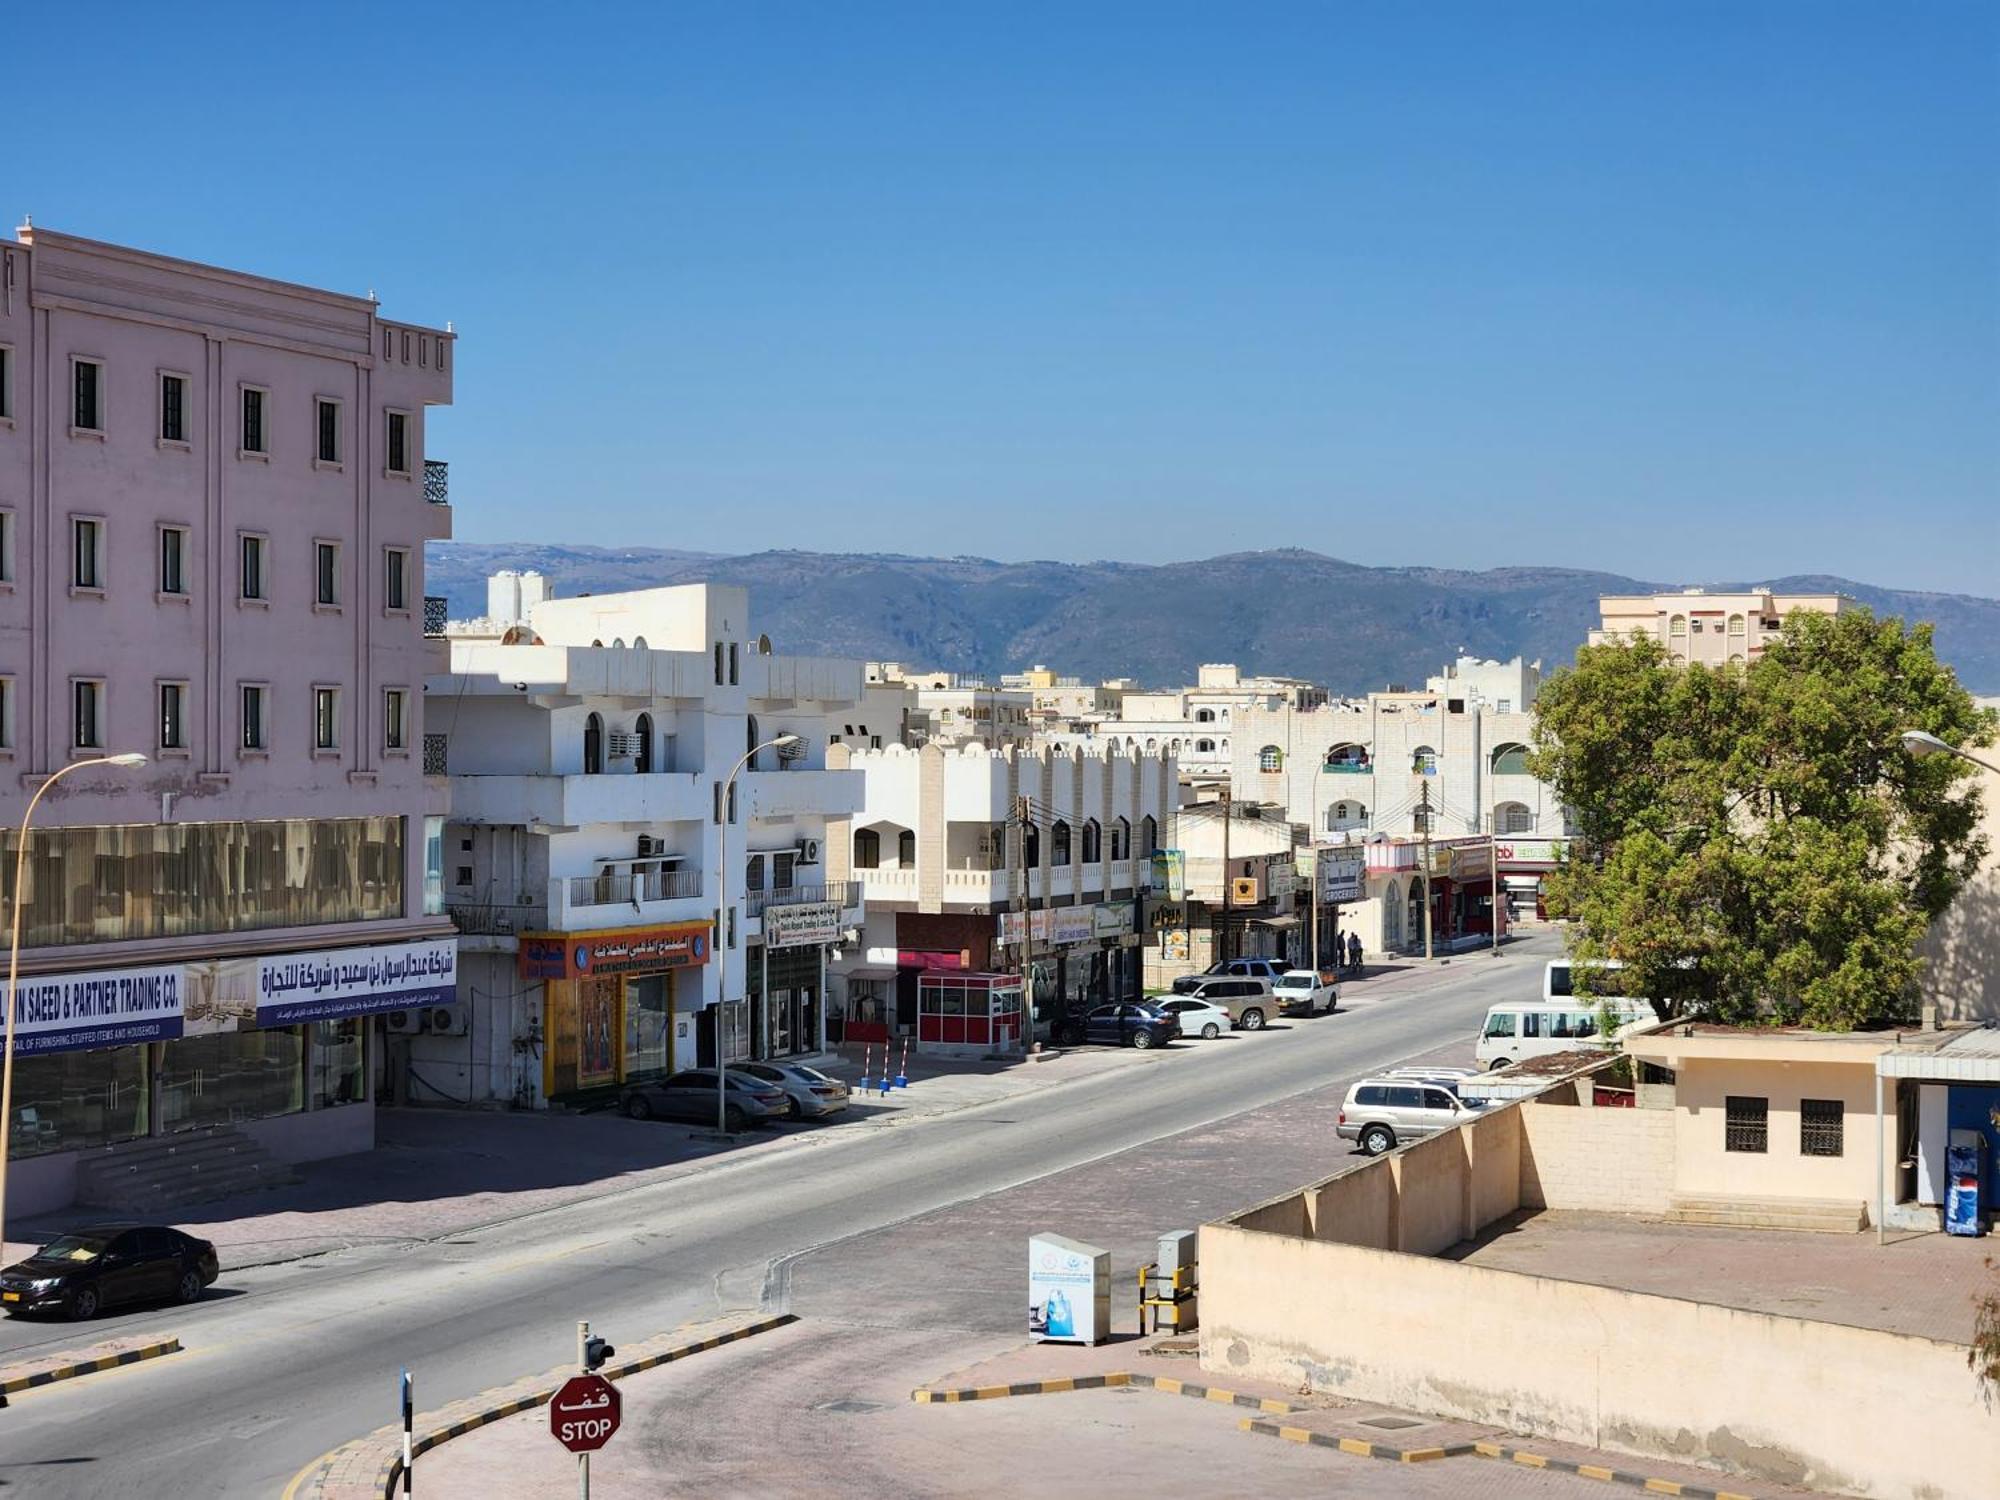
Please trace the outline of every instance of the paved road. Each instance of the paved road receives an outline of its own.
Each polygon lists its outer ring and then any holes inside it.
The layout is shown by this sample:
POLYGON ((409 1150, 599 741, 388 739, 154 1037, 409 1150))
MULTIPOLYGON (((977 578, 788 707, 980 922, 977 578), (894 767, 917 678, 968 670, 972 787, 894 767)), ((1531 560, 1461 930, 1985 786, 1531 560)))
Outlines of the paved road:
MULTIPOLYGON (((1555 941, 1545 936, 1391 983, 1376 1003, 1249 1037, 1177 1047, 1128 1070, 884 1131, 817 1131, 790 1147, 514 1221, 451 1241, 398 1249, 366 1249, 233 1275, 201 1307, 105 1319, 106 1332, 173 1331, 187 1353, 24 1396, 0 1417, 0 1485, 38 1496, 273 1495, 313 1457, 392 1418, 395 1372, 405 1363, 417 1372, 419 1406, 434 1407, 570 1357, 577 1318, 632 1337, 792 1293, 832 1310, 922 1290, 927 1317, 944 1329, 1018 1328, 1018 1239, 1047 1219, 1085 1225, 1106 1209, 1105 1181, 1131 1181, 1137 1196, 1125 1218, 1157 1230, 1197 1221, 1332 1168, 1342 1147, 1324 1127, 1348 1079, 1470 1036, 1491 1000, 1533 993, 1555 941), (939 1253, 971 1231, 957 1222, 985 1224, 977 1275, 939 1253), (1175 1165, 1204 1152, 1206 1165, 1194 1176, 1175 1165)), ((0 1351, 75 1342, 77 1329, 8 1323, 0 1351)))

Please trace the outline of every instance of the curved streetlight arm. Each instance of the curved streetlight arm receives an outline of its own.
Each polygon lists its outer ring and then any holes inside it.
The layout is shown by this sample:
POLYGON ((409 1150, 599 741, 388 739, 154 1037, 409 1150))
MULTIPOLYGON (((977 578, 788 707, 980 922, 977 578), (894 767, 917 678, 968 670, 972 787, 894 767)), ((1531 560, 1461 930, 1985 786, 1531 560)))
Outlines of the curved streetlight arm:
POLYGON ((20 942, 22 895, 30 827, 36 807, 49 788, 69 773, 97 766, 127 768, 146 763, 146 757, 135 752, 71 762, 49 775, 35 791, 24 813, 19 829, 12 891, 9 965, 5 1004, 4 1043, 0 1043, 0 1251, 5 1249, 5 1191, 12 1118, 11 1100, 17 1005, 16 1001, 20 942))
MULTIPOLYGON (((763 750, 798 744, 800 735, 785 733, 751 747, 739 758, 722 783, 718 824, 717 867, 717 938, 721 936, 727 861, 726 847, 731 795, 736 778, 763 750)), ((718 1000, 714 1027, 718 1094, 717 1132, 727 1134, 727 1072, 724 1054, 722 1006, 727 1002, 722 992, 722 978, 726 978, 726 960, 718 956, 718 1000)))
POLYGON ((1918 730, 1910 730, 1902 733, 1900 740, 1904 747, 1917 756, 1945 754, 1957 757, 1988 771, 2000 773, 2000 766, 1972 754, 1950 744, 1934 734, 1918 730))

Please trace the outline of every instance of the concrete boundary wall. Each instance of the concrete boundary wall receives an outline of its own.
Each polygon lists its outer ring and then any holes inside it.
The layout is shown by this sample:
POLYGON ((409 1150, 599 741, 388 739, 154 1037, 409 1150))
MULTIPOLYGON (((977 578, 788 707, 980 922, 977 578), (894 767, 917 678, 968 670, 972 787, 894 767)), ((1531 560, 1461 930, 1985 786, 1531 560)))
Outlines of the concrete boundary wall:
POLYGON ((1755 1477, 1855 1495, 1990 1500, 2000 1465, 2000 1422, 1980 1404, 1961 1346, 1892 1333, 1790 1318, 1213 1223, 1201 1231, 1201 1364, 1207 1371, 1500 1426, 1510 1431, 1645 1456, 1712 1463, 1755 1477))

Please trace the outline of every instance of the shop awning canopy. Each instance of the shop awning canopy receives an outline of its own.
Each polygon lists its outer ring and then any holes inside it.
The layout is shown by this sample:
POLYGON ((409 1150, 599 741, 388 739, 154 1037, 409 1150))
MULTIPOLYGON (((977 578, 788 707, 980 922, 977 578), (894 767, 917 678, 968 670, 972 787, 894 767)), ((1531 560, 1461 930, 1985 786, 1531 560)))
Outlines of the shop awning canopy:
POLYGON ((852 981, 883 981, 896 980, 899 972, 895 967, 863 966, 830 976, 852 981))
POLYGON ((1877 1055, 1877 1076, 1950 1083, 2000 1083, 2000 1030, 1989 1026, 1963 1031, 1940 1046, 1894 1048, 1877 1055))
POLYGON ((1285 929, 1298 926, 1302 918, 1297 914, 1282 914, 1277 915, 1251 918, 1251 925, 1277 929, 1285 929))

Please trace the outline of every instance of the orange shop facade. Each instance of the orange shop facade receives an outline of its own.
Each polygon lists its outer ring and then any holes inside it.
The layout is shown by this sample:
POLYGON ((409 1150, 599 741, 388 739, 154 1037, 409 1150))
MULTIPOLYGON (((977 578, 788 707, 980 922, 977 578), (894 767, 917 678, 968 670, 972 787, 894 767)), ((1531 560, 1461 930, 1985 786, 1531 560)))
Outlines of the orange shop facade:
POLYGON ((561 1102, 637 1079, 663 1076, 695 1062, 695 1016, 703 1004, 700 974, 687 972, 707 966, 711 956, 711 923, 693 922, 574 933, 546 932, 521 934, 517 955, 521 980, 541 984, 543 1025, 542 1090, 545 1100, 561 1102))

